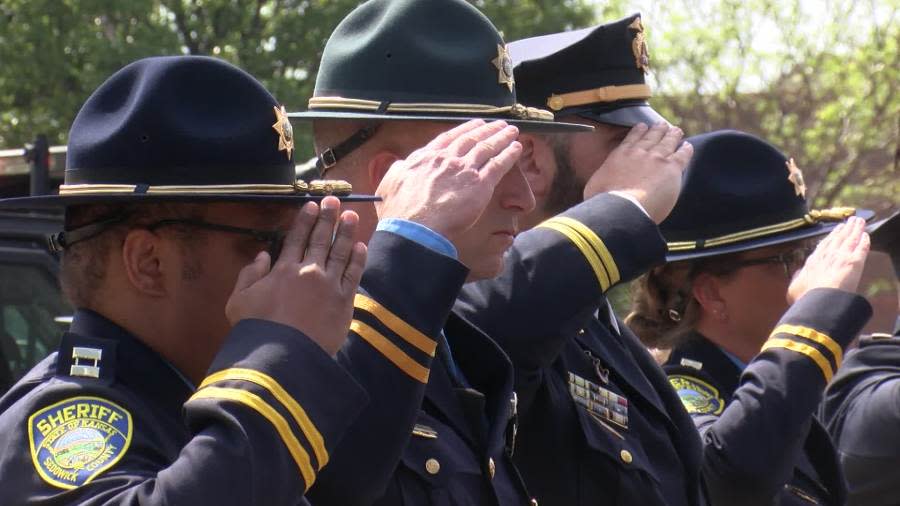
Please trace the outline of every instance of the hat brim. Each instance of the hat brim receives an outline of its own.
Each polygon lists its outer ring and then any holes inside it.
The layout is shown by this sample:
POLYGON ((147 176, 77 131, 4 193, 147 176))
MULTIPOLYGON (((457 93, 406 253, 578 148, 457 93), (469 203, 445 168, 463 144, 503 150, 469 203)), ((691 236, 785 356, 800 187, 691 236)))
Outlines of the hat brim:
POLYGON ((871 246, 873 250, 891 253, 892 248, 897 248, 900 244, 900 211, 887 218, 878 221, 867 226, 867 231, 870 235, 871 239, 871 246))
POLYGON ((589 109, 575 113, 577 116, 601 123, 627 127, 633 127, 639 123, 643 123, 649 126, 662 122, 669 122, 651 107, 645 104, 625 106, 610 110, 600 111, 593 109, 589 109))
MULTIPOLYGON (((10 198, 0 200, 0 209, 56 209, 70 206, 88 204, 117 203, 145 203, 168 202, 206 203, 222 202, 227 203, 303 203, 311 201, 316 202, 320 201, 326 196, 296 195, 249 194, 167 194, 163 195, 145 194, 81 194, 77 195, 47 195, 10 198)), ((381 200, 379 196, 352 194, 348 196, 335 196, 343 202, 372 202, 381 200)))
MULTIPOLYGON (((819 223, 798 229, 745 241, 715 247, 682 251, 671 251, 666 254, 666 263, 704 258, 747 251, 821 236, 829 233, 842 222, 836 222, 819 223)), ((855 215, 868 221, 874 217, 874 212, 870 210, 858 209, 855 215)))
POLYGON ((349 120, 390 121, 429 121, 455 123, 462 123, 470 120, 479 119, 486 121, 502 120, 517 127, 522 131, 547 133, 586 132, 595 130, 592 126, 581 124, 551 121, 516 119, 494 116, 478 116, 418 115, 383 114, 365 113, 350 111, 305 111, 287 113, 290 119, 305 120, 326 119, 349 120))

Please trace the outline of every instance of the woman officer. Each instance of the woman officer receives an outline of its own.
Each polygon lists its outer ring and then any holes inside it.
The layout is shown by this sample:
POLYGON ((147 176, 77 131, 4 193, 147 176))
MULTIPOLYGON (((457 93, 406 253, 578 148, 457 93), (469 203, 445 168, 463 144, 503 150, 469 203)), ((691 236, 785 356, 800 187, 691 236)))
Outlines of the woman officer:
POLYGON ((846 208, 808 212, 802 175, 794 163, 765 141, 738 131, 717 131, 687 139, 696 148, 676 207, 660 227, 668 243, 667 263, 639 279, 628 323, 647 346, 672 349, 663 369, 699 428, 704 445, 703 476, 711 505, 778 505, 844 504, 846 492, 835 450, 822 426, 813 417, 825 387, 842 361, 843 351, 871 316, 871 306, 855 293, 870 243, 861 216, 870 217, 871 213, 846 208), (807 259, 810 241, 832 231, 807 259))

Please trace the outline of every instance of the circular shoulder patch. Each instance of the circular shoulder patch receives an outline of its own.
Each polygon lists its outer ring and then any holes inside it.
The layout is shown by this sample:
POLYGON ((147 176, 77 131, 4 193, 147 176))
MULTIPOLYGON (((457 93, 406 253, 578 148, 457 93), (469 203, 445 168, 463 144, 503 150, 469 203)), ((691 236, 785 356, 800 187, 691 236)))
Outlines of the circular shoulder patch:
POLYGON ((668 376, 668 380, 671 385, 676 391, 687 411, 691 414, 705 414, 720 415, 724 409, 725 403, 720 396, 718 390, 706 382, 690 376, 673 374, 668 376))
POLYGON ((28 421, 28 431, 32 460, 37 472, 48 483, 59 488, 73 489, 86 484, 120 460, 129 447, 132 436, 132 418, 129 412, 113 402, 97 397, 80 396, 67 399, 44 408, 31 415, 28 421))

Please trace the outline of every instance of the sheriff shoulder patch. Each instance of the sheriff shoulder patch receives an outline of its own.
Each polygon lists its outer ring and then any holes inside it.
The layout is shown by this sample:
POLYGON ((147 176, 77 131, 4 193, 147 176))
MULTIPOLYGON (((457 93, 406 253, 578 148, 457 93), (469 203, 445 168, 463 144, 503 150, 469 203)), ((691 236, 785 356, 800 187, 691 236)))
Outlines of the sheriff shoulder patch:
POLYGON ((130 444, 132 436, 132 418, 129 412, 116 404, 98 397, 79 396, 67 399, 44 408, 31 415, 28 421, 28 433, 33 464, 39 475, 49 484, 64 489, 73 489, 88 483, 100 474, 111 467, 123 457, 130 444))
POLYGON ((724 409, 725 403, 720 396, 718 390, 709 384, 703 381, 693 377, 681 375, 670 375, 668 378, 670 384, 675 389, 689 414, 703 414, 720 415, 724 409))

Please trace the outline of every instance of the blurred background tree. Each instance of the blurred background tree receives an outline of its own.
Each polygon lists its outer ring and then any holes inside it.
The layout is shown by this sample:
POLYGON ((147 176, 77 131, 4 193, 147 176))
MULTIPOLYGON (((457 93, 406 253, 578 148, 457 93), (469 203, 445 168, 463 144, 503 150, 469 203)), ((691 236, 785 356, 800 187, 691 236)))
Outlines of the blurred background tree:
MULTIPOLYGON (((813 206, 847 205, 865 207, 884 213, 900 202, 900 0, 469 0, 492 19, 508 41, 618 19, 633 12, 642 11, 650 45, 654 106, 690 135, 721 128, 741 129, 768 139, 794 158, 805 174, 813 206)), ((65 144, 68 126, 91 90, 122 65, 142 56, 173 54, 211 55, 227 59, 258 77, 289 109, 303 110, 311 93, 322 48, 338 21, 359 2, 349 0, 0 0, 0 147, 18 147, 39 133, 47 133, 52 144, 65 144)), ((296 124, 298 162, 312 155, 308 124, 296 124)), ((627 306, 627 289, 623 287, 615 292, 616 306, 623 312, 627 306)), ((866 290, 875 297, 888 283, 873 282, 866 290)))

